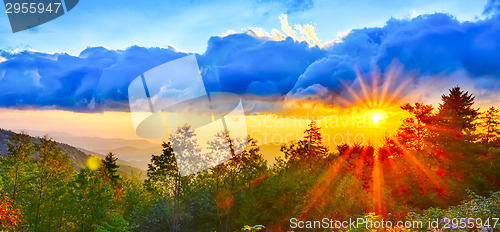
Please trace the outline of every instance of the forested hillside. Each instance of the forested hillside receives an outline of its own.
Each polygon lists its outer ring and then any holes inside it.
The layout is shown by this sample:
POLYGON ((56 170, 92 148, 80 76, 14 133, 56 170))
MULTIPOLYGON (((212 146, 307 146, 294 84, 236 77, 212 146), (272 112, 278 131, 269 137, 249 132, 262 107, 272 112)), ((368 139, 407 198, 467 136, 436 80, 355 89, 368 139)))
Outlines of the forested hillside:
MULTIPOLYGON (((83 151, 79 149, 64 143, 56 142, 58 148, 60 148, 62 152, 68 154, 69 160, 75 170, 79 170, 85 166, 85 162, 91 152, 89 151, 83 151)), ((135 175, 141 179, 145 178, 145 172, 131 165, 127 164, 123 161, 120 162, 121 165, 118 171, 120 175, 135 175)), ((0 154, 6 154, 8 151, 8 146, 9 140, 14 132, 6 130, 0 128, 0 154)), ((31 142, 34 144, 40 144, 40 138, 36 137, 31 137, 31 142)))

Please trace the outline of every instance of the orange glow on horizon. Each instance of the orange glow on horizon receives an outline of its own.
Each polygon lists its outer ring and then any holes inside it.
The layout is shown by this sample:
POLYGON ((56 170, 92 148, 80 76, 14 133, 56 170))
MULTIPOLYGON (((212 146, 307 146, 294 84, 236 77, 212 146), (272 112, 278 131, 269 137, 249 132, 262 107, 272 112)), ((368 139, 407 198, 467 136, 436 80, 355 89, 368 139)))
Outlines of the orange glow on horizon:
MULTIPOLYGON (((274 114, 246 115, 247 133, 257 139, 258 143, 262 145, 272 143, 279 144, 301 139, 304 131, 313 118, 322 131, 325 145, 332 147, 344 143, 367 143, 378 144, 385 133, 394 133, 404 116, 398 107, 388 108, 383 111, 384 115, 378 123, 373 122, 373 112, 356 106, 347 108, 331 107, 317 104, 312 108, 304 107, 296 111, 301 113, 283 116, 274 114)), ((0 109, 0 128, 18 131, 53 133, 66 133, 72 136, 83 136, 108 138, 141 139, 135 133, 130 113, 126 112, 82 113, 59 110, 22 110, 0 109)), ((156 143, 161 143, 161 141, 149 140, 156 143)))

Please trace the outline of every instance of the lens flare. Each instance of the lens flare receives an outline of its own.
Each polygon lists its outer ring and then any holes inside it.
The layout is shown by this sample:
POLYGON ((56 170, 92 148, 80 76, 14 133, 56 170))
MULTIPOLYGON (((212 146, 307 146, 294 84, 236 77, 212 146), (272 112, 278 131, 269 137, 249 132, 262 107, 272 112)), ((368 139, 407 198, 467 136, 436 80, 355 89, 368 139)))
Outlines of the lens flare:
POLYGON ((95 171, 95 170, 99 169, 102 163, 101 159, 99 157, 92 155, 90 156, 88 156, 85 162, 87 168, 88 167, 90 169, 95 171))

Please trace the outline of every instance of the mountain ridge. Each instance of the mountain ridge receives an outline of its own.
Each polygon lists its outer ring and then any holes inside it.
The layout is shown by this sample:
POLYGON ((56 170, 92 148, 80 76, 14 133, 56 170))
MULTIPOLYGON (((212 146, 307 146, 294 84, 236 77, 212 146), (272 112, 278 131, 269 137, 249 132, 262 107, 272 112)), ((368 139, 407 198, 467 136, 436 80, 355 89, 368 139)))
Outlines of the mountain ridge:
MULTIPOLYGON (((79 170, 85 166, 85 161, 89 155, 95 155, 102 159, 104 155, 82 148, 75 147, 58 141, 54 140, 59 148, 65 153, 68 154, 69 160, 75 170, 79 170)), ((145 179, 145 171, 124 160, 118 159, 117 163, 120 165, 118 172, 120 175, 135 176, 141 179, 145 179)), ((12 133, 18 133, 0 128, 0 155, 6 154, 8 151, 8 147, 7 145, 10 139, 12 133)), ((38 143, 41 137, 33 136, 29 135, 33 143, 38 143)))

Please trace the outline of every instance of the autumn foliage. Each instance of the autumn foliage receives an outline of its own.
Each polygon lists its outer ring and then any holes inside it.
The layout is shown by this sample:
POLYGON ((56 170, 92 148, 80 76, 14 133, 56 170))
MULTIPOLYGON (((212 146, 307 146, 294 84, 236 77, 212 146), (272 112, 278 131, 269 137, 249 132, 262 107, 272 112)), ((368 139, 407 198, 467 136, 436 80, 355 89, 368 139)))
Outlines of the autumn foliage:
POLYGON ((11 200, 6 196, 4 196, 0 201, 0 231, 13 231, 17 230, 18 227, 21 222, 20 209, 14 207, 14 202, 11 200))

